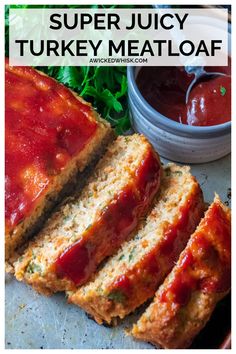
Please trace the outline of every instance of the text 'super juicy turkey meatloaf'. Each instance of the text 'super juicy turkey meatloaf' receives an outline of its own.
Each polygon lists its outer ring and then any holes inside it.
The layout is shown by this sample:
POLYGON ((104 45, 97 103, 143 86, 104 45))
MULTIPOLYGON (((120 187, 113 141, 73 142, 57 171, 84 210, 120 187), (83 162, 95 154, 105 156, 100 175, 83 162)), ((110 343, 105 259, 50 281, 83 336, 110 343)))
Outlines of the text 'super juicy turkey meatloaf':
POLYGON ((111 139, 113 134, 109 124, 100 118, 91 106, 55 80, 29 67, 11 67, 6 59, 5 82, 5 101, 6 105, 5 124, 5 155, 6 165, 5 172, 6 176, 5 199, 5 221, 6 229, 5 246, 6 260, 10 257, 15 249, 24 241, 26 237, 33 233, 40 220, 65 193, 66 187, 85 167, 111 139))
POLYGON ((174 164, 169 164, 164 168, 160 191, 155 199, 153 208, 147 218, 141 221, 130 240, 124 243, 115 256, 111 257, 101 270, 95 275, 93 280, 81 287, 75 292, 68 292, 68 301, 80 306, 93 316, 98 323, 106 322, 115 324, 117 316, 122 318, 155 294, 158 286, 173 267, 178 258, 180 253, 185 247, 190 236, 195 229, 204 213, 204 206, 202 192, 197 181, 190 173, 188 167, 181 167, 174 164))
POLYGON ((110 145, 107 151, 96 167, 80 196, 64 204, 59 211, 54 214, 43 229, 15 264, 15 274, 17 279, 25 281, 39 291, 47 293, 63 290, 73 290, 77 286, 85 282, 95 270, 98 265, 103 259, 116 251, 122 242, 126 240, 137 225, 139 218, 145 214, 159 187, 162 169, 159 158, 148 141, 142 136, 136 134, 128 137, 118 137, 116 141, 110 145))
POLYGON ((230 209, 225 206, 220 200, 217 195, 214 201, 209 208, 194 234, 191 237, 185 249, 181 254, 178 262, 157 292, 154 300, 133 328, 132 333, 136 338, 141 339, 166 348, 185 348, 189 346, 195 336, 205 325, 209 319, 218 301, 222 299, 230 290, 231 266, 231 216, 230 209))

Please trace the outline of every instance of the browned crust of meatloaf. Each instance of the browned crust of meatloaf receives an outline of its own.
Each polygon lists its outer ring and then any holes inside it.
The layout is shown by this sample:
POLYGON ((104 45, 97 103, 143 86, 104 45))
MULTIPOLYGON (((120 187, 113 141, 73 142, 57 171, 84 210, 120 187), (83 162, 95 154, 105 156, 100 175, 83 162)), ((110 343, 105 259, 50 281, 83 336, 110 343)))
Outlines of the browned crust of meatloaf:
MULTIPOLYGON (((166 302, 162 300, 163 293, 172 283, 176 278, 178 268, 189 250, 191 250, 191 244, 195 235, 201 235, 201 231, 206 230, 201 226, 205 227, 203 219, 196 231, 191 238, 186 248, 182 253, 176 266, 159 289, 153 302, 133 327, 131 334, 138 339, 150 342, 157 346, 173 349, 186 348, 190 346, 194 338, 206 324, 215 308, 216 304, 230 291, 230 286, 226 286, 218 291, 205 291, 198 289, 193 290, 190 298, 187 304, 180 305, 169 300, 166 302)), ((230 275, 230 253, 229 249, 225 248, 225 242, 213 239, 214 231, 211 232, 210 225, 207 234, 217 250, 219 259, 225 259, 226 261, 221 267, 208 259, 206 262, 211 266, 210 271, 218 274, 222 281, 230 275)), ((224 214, 224 222, 229 228, 231 219, 230 210, 220 200, 217 195, 211 207, 216 204, 220 207, 224 214)), ((200 278, 204 268, 197 270, 200 278)))
MULTIPOLYGON (((96 132, 87 146, 76 156, 69 162, 68 167, 57 176, 56 175, 48 192, 36 205, 31 214, 22 220, 13 230, 8 230, 6 227, 5 236, 5 258, 7 262, 6 270, 11 272, 12 268, 8 266, 11 262, 10 258, 14 256, 14 251, 23 244, 26 240, 34 235, 40 228, 43 224, 55 205, 61 201, 64 197, 69 195, 79 178, 84 178, 81 174, 85 167, 94 160, 97 160, 103 152, 106 146, 115 136, 108 122, 107 122, 98 115, 96 111, 93 111, 89 119, 98 121, 98 127, 96 132)), ((69 89, 68 89, 78 100, 91 107, 91 104, 85 101, 75 93, 69 89)), ((38 72, 43 76, 48 76, 42 72, 38 72)), ((55 79, 51 78, 53 81, 57 81, 55 79)))
POLYGON ((174 317, 170 316, 168 307, 164 305, 160 305, 159 303, 155 303, 152 308, 152 312, 155 313, 155 317, 153 316, 150 321, 141 318, 137 328, 135 324, 132 330, 132 334, 135 338, 152 343, 155 347, 161 347, 167 349, 184 349, 190 346, 195 336, 204 328, 216 306, 217 302, 221 300, 228 292, 210 295, 199 292, 195 292, 192 296, 191 302, 189 303, 187 308, 176 313, 174 317), (188 316, 185 315, 188 310, 188 316))

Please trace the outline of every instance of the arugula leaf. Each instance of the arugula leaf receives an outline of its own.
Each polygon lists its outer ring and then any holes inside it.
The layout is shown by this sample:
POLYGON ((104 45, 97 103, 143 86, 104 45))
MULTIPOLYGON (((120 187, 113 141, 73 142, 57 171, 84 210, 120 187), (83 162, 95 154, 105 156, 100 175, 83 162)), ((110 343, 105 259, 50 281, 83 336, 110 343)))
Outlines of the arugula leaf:
POLYGON ((122 76, 120 84, 121 85, 120 90, 121 91, 116 92, 115 97, 118 99, 126 95, 127 93, 127 78, 126 76, 122 76))
POLYGON ((109 107, 107 108, 113 109, 117 112, 121 112, 122 110, 122 106, 121 104, 115 97, 109 89, 106 89, 101 92, 97 91, 94 87, 90 86, 88 86, 88 87, 85 93, 87 94, 85 95, 91 96, 101 101, 109 107))
POLYGON ((79 79, 79 75, 77 67, 69 66, 71 67, 60 67, 58 72, 56 76, 57 80, 64 84, 73 89, 77 89, 81 84, 78 79, 79 79))

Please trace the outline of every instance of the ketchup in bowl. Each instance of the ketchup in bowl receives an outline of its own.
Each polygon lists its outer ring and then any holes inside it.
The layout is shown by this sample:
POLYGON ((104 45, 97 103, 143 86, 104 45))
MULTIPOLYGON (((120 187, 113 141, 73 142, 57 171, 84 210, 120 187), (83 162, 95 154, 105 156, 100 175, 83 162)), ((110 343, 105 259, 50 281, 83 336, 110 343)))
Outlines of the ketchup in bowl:
POLYGON ((186 90, 195 76, 187 74, 184 67, 142 67, 138 74, 136 82, 141 93, 148 103, 161 114, 179 123, 195 126, 211 126, 221 124, 231 120, 231 65, 229 60, 229 66, 225 67, 205 67, 206 71, 211 72, 219 72, 224 73, 228 76, 217 76, 203 81, 199 81, 192 89, 189 96, 188 102, 186 105, 186 90))

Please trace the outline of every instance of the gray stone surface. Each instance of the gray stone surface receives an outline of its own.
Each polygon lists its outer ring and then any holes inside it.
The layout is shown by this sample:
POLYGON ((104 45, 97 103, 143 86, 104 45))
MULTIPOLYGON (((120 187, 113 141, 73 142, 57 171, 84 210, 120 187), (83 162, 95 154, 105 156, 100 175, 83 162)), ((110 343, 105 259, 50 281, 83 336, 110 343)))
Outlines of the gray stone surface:
MULTIPOLYGON (((37 349, 42 348, 53 349, 51 348, 60 349, 81 348, 86 349, 119 348, 134 349, 153 348, 150 344, 142 342, 137 342, 130 337, 125 335, 124 329, 130 326, 139 316, 145 306, 126 318, 120 325, 115 328, 110 328, 98 325, 87 317, 83 311, 77 307, 67 304, 64 294, 57 294, 48 298, 39 295, 29 287, 22 283, 18 283, 12 276, 6 275, 6 321, 5 325, 6 349, 37 349)), ((231 181, 230 172, 231 164, 230 155, 220 160, 211 163, 200 165, 192 165, 192 172, 197 178, 200 183, 204 193, 205 200, 210 203, 214 197, 214 192, 218 193, 224 202, 230 205, 230 191, 231 181)))

